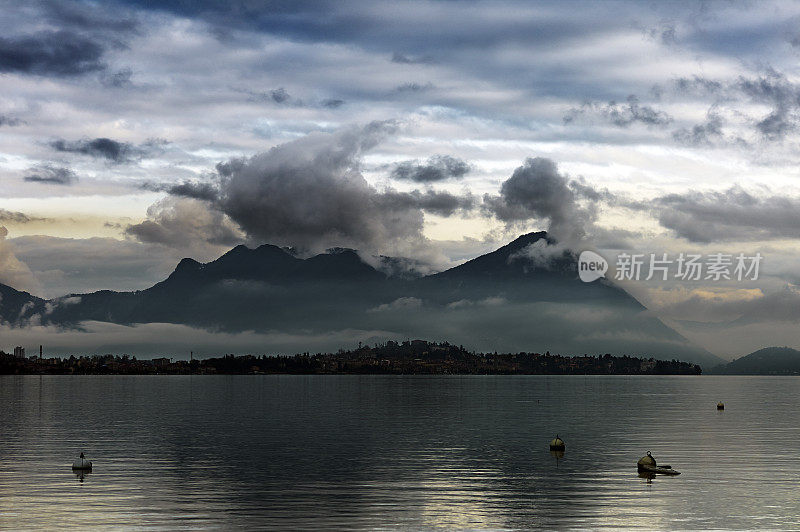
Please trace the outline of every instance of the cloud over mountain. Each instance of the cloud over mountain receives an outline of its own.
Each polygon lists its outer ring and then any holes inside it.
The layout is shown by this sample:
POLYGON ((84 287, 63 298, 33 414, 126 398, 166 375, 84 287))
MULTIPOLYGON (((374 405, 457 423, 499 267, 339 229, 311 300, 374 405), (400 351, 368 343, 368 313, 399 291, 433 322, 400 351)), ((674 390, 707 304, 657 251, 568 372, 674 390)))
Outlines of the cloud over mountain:
MULTIPOLYGON (((394 122, 374 122, 363 127, 347 127, 332 133, 316 132, 248 158, 234 158, 217 165, 217 175, 212 182, 187 181, 176 185, 144 185, 150 189, 164 190, 172 196, 205 201, 205 216, 226 227, 239 227, 251 242, 267 242, 318 250, 334 247, 352 247, 369 251, 391 249, 425 241, 422 232, 424 211, 443 216, 473 209, 477 203, 471 195, 458 196, 448 192, 431 190, 403 192, 390 189, 380 190, 369 184, 360 172, 362 153, 374 147, 398 128, 394 122)), ((128 227, 126 233, 143 241, 177 242, 203 233, 202 240, 218 243, 220 235, 210 232, 211 225, 189 223, 194 229, 185 232, 180 218, 190 216, 188 203, 170 197, 151 209, 145 222, 128 227)), ((449 159, 432 159, 446 171, 458 173, 463 162, 449 159)), ((224 238, 234 237, 227 230, 224 238)))
POLYGON ((535 219, 547 221, 549 234, 565 245, 574 246, 583 240, 594 223, 597 216, 595 202, 600 196, 594 189, 559 172, 556 163, 549 159, 539 157, 526 159, 524 165, 515 169, 511 177, 502 183, 499 195, 484 195, 484 209, 506 223, 513 223, 535 219), (586 197, 589 201, 581 202, 581 197, 586 197))

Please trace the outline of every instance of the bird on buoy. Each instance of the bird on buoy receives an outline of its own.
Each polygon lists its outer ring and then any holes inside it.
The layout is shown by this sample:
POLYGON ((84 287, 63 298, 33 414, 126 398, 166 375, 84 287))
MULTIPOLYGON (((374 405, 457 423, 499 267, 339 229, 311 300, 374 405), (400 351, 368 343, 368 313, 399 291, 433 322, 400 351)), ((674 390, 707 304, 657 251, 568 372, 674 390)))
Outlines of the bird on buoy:
POLYGON ((724 410, 724 403, 720 402, 718 402, 717 405, 717 410, 724 410))
POLYGON ((557 434, 555 438, 550 442, 550 450, 553 451, 564 451, 565 449, 565 443, 557 434))
POLYGON ((72 465, 72 470, 88 471, 92 471, 92 462, 85 459, 85 456, 83 452, 81 452, 79 458, 74 461, 72 465))

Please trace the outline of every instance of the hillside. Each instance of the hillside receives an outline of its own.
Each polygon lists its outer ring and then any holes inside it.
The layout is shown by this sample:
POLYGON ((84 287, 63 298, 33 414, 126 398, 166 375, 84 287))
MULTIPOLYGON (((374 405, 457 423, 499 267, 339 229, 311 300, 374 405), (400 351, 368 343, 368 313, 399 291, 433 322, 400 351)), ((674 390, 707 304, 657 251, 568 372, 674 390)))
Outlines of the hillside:
POLYGON ((737 375, 800 375, 800 351, 787 347, 767 347, 754 352, 725 364, 714 367, 708 372, 712 374, 737 375))

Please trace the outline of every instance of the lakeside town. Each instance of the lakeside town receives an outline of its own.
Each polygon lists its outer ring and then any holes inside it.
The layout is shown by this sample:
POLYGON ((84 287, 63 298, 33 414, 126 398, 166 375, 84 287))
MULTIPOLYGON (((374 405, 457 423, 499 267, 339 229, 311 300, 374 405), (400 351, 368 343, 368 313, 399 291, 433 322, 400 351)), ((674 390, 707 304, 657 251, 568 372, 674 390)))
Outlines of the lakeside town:
POLYGON ((291 355, 226 355, 199 359, 191 352, 189 360, 163 356, 147 359, 125 355, 105 355, 60 357, 44 356, 40 345, 39 356, 25 356, 25 349, 18 346, 11 355, 0 350, 0 374, 85 375, 140 375, 163 374, 179 375, 288 374, 319 375, 365 374, 428 375, 700 375, 702 370, 699 365, 673 360, 669 361, 627 356, 598 355, 564 356, 559 354, 526 352, 514 353, 477 353, 447 342, 438 343, 421 340, 409 340, 401 342, 390 341, 372 346, 361 345, 351 350, 340 349, 337 353, 302 353, 291 355))

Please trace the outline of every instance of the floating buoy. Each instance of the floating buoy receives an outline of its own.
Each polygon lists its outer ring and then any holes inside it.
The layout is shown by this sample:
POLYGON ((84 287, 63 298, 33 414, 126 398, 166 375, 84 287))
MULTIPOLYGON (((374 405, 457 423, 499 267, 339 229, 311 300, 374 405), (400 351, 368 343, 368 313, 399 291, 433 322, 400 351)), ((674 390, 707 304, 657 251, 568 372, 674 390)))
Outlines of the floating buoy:
POLYGON ((640 473, 662 474, 669 475, 679 475, 680 473, 672 468, 668 465, 657 466, 656 459, 652 456, 649 450, 646 455, 638 460, 637 464, 637 468, 640 473))
POLYGON ((557 434, 555 438, 550 442, 550 450, 553 451, 564 451, 565 449, 565 443, 557 434))
POLYGON ((720 402, 718 402, 717 405, 717 410, 724 410, 724 403, 720 402))
POLYGON ((72 467, 73 470, 84 471, 92 471, 92 462, 85 459, 84 453, 81 453, 78 459, 73 462, 72 467))
POLYGON ((638 469, 641 470, 645 467, 656 467, 657 464, 655 459, 648 450, 646 455, 638 460, 637 465, 638 469))

